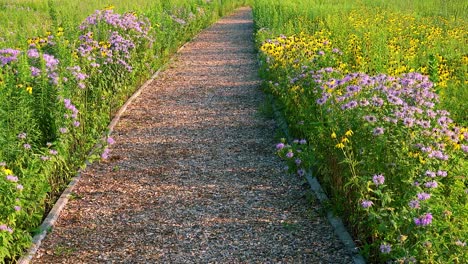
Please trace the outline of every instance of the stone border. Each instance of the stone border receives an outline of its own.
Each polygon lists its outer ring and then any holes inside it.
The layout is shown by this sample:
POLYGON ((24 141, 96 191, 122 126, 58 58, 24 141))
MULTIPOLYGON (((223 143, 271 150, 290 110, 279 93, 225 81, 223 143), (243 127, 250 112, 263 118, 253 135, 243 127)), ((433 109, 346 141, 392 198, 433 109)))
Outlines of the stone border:
MULTIPOLYGON (((343 244, 346 250, 351 254, 354 264, 365 264, 366 262, 362 255, 361 255, 352 238, 348 231, 346 229, 340 217, 335 216, 331 210, 327 210, 327 218, 329 222, 333 228, 335 233, 340 240, 343 244)), ((317 179, 317 178, 312 175, 312 171, 308 170, 305 175, 305 177, 316 197, 322 205, 328 202, 329 200, 323 189, 317 179)), ((288 127, 287 122, 282 114, 279 109, 274 98, 270 95, 266 95, 271 102, 274 113, 275 120, 282 131, 285 135, 289 142, 292 140, 288 127)))

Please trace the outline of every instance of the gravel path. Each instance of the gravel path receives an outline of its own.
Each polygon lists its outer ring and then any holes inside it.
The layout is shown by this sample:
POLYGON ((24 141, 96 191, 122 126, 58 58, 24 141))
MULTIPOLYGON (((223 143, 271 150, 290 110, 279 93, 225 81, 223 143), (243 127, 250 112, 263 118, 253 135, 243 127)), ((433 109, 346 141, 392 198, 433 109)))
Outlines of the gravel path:
POLYGON ((274 154, 274 121, 262 118, 257 111, 263 99, 259 86, 254 49, 252 16, 250 8, 241 8, 234 14, 221 20, 203 32, 180 52, 171 66, 145 90, 127 110, 113 133, 116 143, 112 148, 109 160, 88 168, 75 188, 73 198, 66 206, 53 230, 44 241, 32 263, 300 263, 353 263, 335 236, 321 210, 300 178, 284 173, 283 164, 274 154))

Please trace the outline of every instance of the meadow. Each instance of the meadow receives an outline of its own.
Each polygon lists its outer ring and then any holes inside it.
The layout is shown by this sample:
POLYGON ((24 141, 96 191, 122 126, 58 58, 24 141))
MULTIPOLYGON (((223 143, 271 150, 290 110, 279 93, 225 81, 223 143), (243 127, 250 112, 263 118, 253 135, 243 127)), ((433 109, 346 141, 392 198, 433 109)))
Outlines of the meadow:
POLYGON ((45 1, 31 0, 0 0, 0 9, 0 263, 13 261, 18 258, 29 245, 36 229, 61 192, 78 170, 84 168, 85 160, 95 161, 108 159, 109 153, 107 146, 114 143, 106 128, 113 115, 138 86, 167 61, 170 55, 199 31, 245 2, 236 0, 218 1, 195 0, 189 1, 178 0, 150 1, 146 0, 128 1, 76 1, 54 0, 45 1))
POLYGON ((256 37, 265 92, 272 95, 287 119, 290 131, 297 139, 291 142, 281 139, 277 146, 278 154, 288 162, 290 171, 302 175, 310 169, 319 180, 332 200, 331 208, 344 219, 363 255, 372 263, 464 263, 468 258, 466 246, 468 238, 468 183, 467 179, 468 131, 467 109, 468 93, 466 76, 468 63, 466 39, 467 35, 467 1, 343 1, 297 1, 255 0, 254 7, 256 37))

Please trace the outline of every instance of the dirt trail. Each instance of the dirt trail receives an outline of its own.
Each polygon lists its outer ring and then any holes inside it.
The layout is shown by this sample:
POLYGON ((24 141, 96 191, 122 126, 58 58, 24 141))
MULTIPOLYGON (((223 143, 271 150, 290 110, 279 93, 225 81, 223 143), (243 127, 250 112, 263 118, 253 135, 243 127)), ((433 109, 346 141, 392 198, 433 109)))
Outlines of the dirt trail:
POLYGON ((236 13, 221 20, 200 34, 179 53, 171 66, 144 91, 123 115, 113 134, 116 143, 112 148, 109 161, 92 165, 83 175, 75 190, 74 198, 67 204, 51 234, 45 239, 33 263, 243 263, 353 263, 344 249, 300 178, 284 173, 283 164, 274 153, 274 139, 275 123, 261 116, 257 111, 263 100, 254 50, 252 14, 250 8, 241 8, 236 13))

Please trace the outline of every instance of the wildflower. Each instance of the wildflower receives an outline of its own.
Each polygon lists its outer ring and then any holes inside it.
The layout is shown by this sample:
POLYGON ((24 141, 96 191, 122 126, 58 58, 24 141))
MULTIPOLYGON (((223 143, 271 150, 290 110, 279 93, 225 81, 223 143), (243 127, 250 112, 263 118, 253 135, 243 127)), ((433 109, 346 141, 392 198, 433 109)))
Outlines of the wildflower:
POLYGON ((51 149, 49 152, 51 155, 57 155, 58 153, 58 151, 56 150, 51 149))
POLYGON ((295 161, 296 165, 300 165, 302 161, 300 160, 302 159, 296 158, 295 161))
POLYGON ((287 158, 292 158, 294 155, 292 151, 289 151, 286 155, 287 158))
POLYGON ((458 239, 455 243, 455 245, 462 247, 465 247, 466 246, 466 242, 463 242, 459 240, 458 239))
POLYGON ((80 126, 80 122, 75 120, 73 123, 73 126, 78 127, 80 126))
POLYGON ((462 150, 466 153, 468 153, 468 145, 462 145, 460 146, 462 150))
POLYGON ((44 161, 50 160, 50 157, 46 156, 41 156, 41 160, 44 161))
POLYGON ((336 134, 334 131, 331 135, 331 138, 334 139, 338 136, 336 134))
POLYGON ((20 50, 10 49, 12 48, 9 48, 5 49, 0 49, 0 66, 4 66, 9 63, 12 62, 17 61, 18 57, 21 52, 20 50))
POLYGON ((58 130, 63 134, 64 134, 68 132, 68 129, 64 127, 62 127, 58 130))
POLYGON ((110 145, 113 145, 115 142, 113 138, 112 137, 108 137, 107 139, 107 143, 110 145))
POLYGON ((38 50, 33 48, 34 49, 29 49, 27 52, 27 56, 30 58, 39 58, 39 54, 38 50))
POLYGON ((442 177, 447 177, 447 171, 439 170, 438 172, 437 170, 437 175, 441 176, 442 177))
POLYGON ((299 139, 299 144, 304 145, 307 143, 306 139, 301 139, 300 141, 299 139))
POLYGON ((391 245, 387 244, 381 244, 380 247, 380 252, 384 254, 387 254, 391 252, 391 245))
POLYGON ((23 132, 17 135, 19 136, 16 136, 20 139, 26 139, 27 135, 27 134, 23 132))
POLYGON ((305 174, 305 170, 303 169, 298 169, 297 172, 299 176, 304 176, 305 174))
POLYGON ((21 210, 21 206, 14 206, 15 211, 20 211, 21 210))
POLYGON ((20 184, 19 183, 16 187, 17 189, 21 191, 21 189, 22 191, 24 187, 20 184))
POLYGON ((385 176, 384 178, 383 174, 377 174, 373 176, 373 181, 376 186, 378 186, 384 183, 385 181, 385 176))
POLYGON ((368 200, 364 200, 361 202, 361 206, 364 208, 368 208, 372 206, 373 204, 373 202, 368 200))
POLYGON ((426 226, 432 223, 432 220, 433 218, 431 213, 427 213, 423 215, 422 215, 418 218, 414 218, 414 221, 417 226, 426 226))
POLYGON ((279 150, 283 149, 285 147, 284 143, 279 143, 276 145, 276 149, 279 150))
POLYGON ((436 177, 436 173, 429 170, 427 170, 425 174, 427 176, 432 178, 436 177))
POLYGON ((17 182, 18 180, 18 178, 16 176, 12 175, 7 175, 6 178, 7 180, 13 182, 17 182))
POLYGON ((423 185, 427 188, 436 188, 438 187, 438 183, 435 181, 429 181, 431 182, 427 182, 423 185))
POLYGON ((24 148, 28 150, 31 149, 31 145, 26 143, 26 144, 23 145, 24 148))
POLYGON ((5 231, 11 233, 9 234, 13 233, 13 230, 6 225, 5 224, 1 224, 3 225, 0 225, 0 231, 5 231))
POLYGON ((349 143, 349 139, 345 137, 343 137, 341 141, 343 143, 349 143))
POLYGON ((378 127, 373 130, 373 135, 376 136, 384 134, 384 128, 380 127, 378 127))
POLYGON ((101 158, 104 159, 108 159, 110 150, 108 149, 110 148, 105 148, 102 154, 101 153, 101 158))
POLYGON ((348 137, 353 135, 353 131, 350 129, 344 133, 346 134, 344 135, 348 136, 348 137))
POLYGON ((364 116, 364 119, 368 122, 372 123, 377 121, 377 118, 374 116, 368 115, 370 116, 364 116))
POLYGON ((423 193, 418 193, 417 196, 418 200, 427 200, 432 196, 428 193, 422 192, 423 193))

